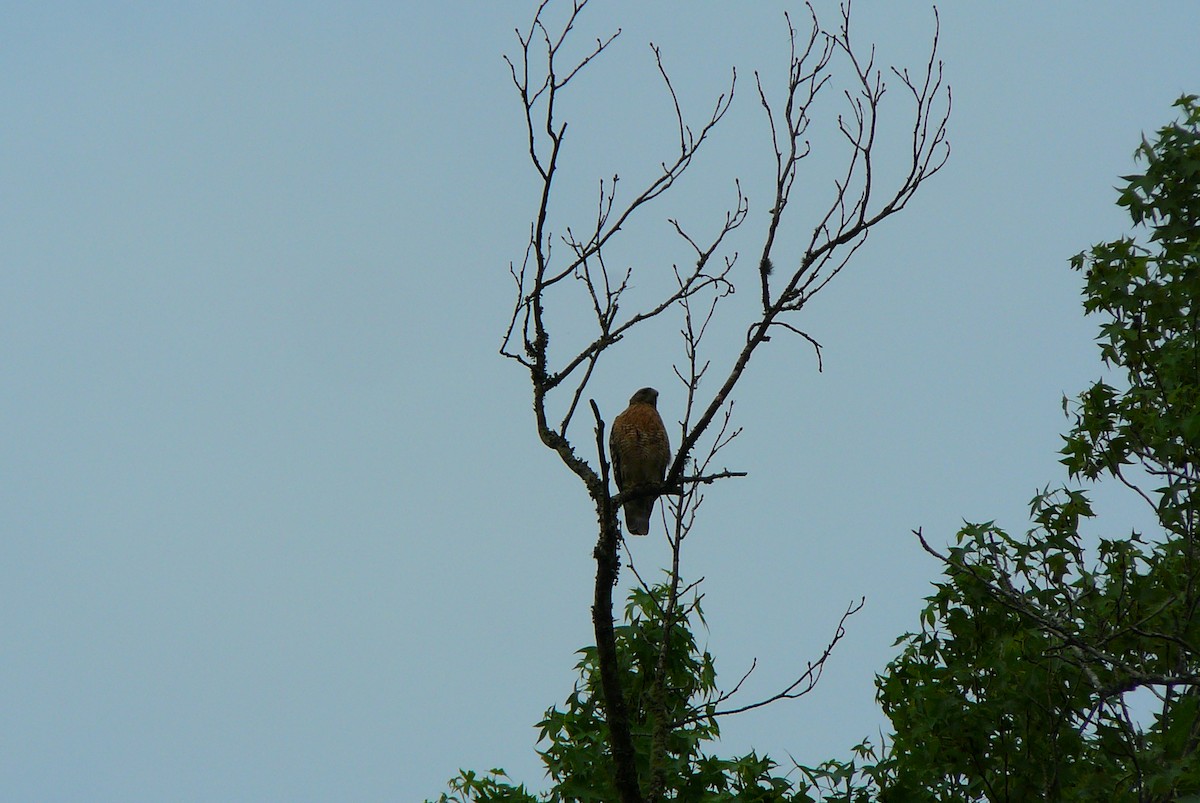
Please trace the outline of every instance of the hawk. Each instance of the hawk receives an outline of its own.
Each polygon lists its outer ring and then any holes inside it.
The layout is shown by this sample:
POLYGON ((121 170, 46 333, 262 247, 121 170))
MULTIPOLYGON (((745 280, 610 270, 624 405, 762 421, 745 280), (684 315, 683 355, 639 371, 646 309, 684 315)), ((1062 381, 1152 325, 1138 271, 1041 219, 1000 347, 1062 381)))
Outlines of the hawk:
MULTIPOLYGON (((656 407, 658 393, 654 388, 644 387, 635 392, 631 398, 628 407, 613 420, 609 441, 610 452, 617 486, 621 493, 645 486, 656 486, 663 482, 670 459, 670 448, 666 430, 656 407)), ((657 496, 653 495, 624 502, 625 525, 631 535, 648 535, 650 519, 657 496)))

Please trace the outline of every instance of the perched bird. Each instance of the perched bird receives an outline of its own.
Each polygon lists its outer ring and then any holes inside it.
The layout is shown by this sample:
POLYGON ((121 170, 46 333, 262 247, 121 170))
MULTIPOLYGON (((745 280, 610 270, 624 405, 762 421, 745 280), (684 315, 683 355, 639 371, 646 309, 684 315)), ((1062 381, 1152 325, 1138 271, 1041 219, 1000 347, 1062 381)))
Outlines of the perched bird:
MULTIPOLYGON (((609 441, 610 452, 618 491, 624 492, 647 486, 657 486, 663 482, 670 459, 670 449, 666 429, 656 407, 658 393, 655 389, 647 387, 634 392, 628 407, 613 420, 609 441)), ((624 516, 627 529, 632 535, 646 535, 657 495, 650 495, 624 502, 624 516)))

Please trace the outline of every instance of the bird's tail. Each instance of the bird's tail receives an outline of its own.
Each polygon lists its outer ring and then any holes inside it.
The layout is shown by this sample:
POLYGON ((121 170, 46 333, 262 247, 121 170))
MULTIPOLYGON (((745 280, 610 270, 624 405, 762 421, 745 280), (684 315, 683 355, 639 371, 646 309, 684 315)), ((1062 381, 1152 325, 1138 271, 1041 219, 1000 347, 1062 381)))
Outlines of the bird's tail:
POLYGON ((651 498, 632 500, 624 504, 624 513, 627 530, 632 535, 647 535, 649 530, 649 524, 655 500, 651 498))

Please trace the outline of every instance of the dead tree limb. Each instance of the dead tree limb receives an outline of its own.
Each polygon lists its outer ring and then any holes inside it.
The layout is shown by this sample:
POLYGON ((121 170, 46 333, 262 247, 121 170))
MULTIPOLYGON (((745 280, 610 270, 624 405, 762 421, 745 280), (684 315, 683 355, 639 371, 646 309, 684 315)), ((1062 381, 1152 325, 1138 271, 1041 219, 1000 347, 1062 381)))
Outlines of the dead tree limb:
MULTIPOLYGON (((756 267, 760 299, 754 316, 738 324, 746 339, 735 357, 720 371, 701 355, 701 342, 734 288, 739 254, 729 249, 730 235, 747 223, 750 205, 739 181, 723 220, 704 237, 668 217, 669 230, 690 249, 690 265, 673 267, 675 286, 648 301, 630 302, 635 268, 613 266, 611 244, 635 216, 673 188, 730 110, 737 81, 737 72, 698 122, 689 122, 659 47, 650 47, 676 137, 671 156, 630 192, 618 173, 598 180, 595 213, 584 222, 550 230, 568 127, 560 113, 560 100, 580 72, 594 65, 620 36, 619 28, 573 56, 566 55, 587 0, 562 0, 564 22, 549 22, 551 0, 542 0, 528 28, 517 31, 518 55, 506 59, 523 111, 528 154, 541 186, 523 259, 509 266, 517 295, 499 351, 529 372, 537 435, 583 483, 597 513, 596 574, 592 610, 614 781, 622 803, 656 800, 661 792, 662 731, 652 737, 651 775, 645 792, 638 776, 627 701, 623 699, 613 628, 612 593, 620 572, 620 503, 642 493, 664 494, 671 511, 672 582, 663 616, 668 630, 678 615, 680 549, 703 499, 701 487, 746 472, 712 467, 718 453, 742 431, 733 423, 733 391, 760 346, 775 332, 790 332, 812 345, 821 368, 821 343, 796 322, 798 314, 848 263, 876 226, 903 209, 922 184, 941 169, 950 153, 945 134, 951 100, 937 56, 937 16, 929 59, 922 70, 891 69, 912 111, 907 164, 896 179, 884 180, 878 167, 879 113, 888 84, 871 48, 863 50, 852 41, 850 3, 842 5, 836 26, 826 29, 808 4, 809 27, 802 35, 788 17, 789 66, 781 93, 756 72, 755 82, 775 162, 774 184, 756 267), (677 452, 661 487, 612 494, 601 410, 588 391, 610 349, 664 314, 682 314, 685 359, 674 368, 686 391, 677 452), (844 169, 832 183, 824 210, 806 226, 793 220, 789 206, 800 170, 813 148, 807 137, 818 98, 828 94, 844 73, 847 82, 836 129, 847 152, 844 169), (573 430, 577 411, 586 397, 594 415, 597 463, 576 450, 573 430), (552 340, 547 305, 588 323, 590 334, 576 342, 552 340), (778 232, 797 226, 811 233, 798 253, 779 254, 778 232), (701 390, 716 375, 715 390, 701 390)), ((795 690, 819 678, 823 656, 777 699, 798 695, 795 690)), ((810 182, 805 195, 817 194, 821 187, 810 182)))

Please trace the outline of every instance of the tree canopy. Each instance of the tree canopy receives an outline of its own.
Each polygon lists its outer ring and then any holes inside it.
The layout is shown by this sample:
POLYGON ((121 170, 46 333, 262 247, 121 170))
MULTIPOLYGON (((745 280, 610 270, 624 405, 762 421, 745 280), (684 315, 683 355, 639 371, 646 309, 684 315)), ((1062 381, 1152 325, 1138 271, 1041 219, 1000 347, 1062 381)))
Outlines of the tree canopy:
POLYGON ((1145 171, 1124 177, 1117 203, 1128 210, 1136 235, 1102 243, 1070 260, 1084 278, 1084 311, 1100 319, 1099 352, 1113 379, 1096 381, 1072 404, 1063 400, 1073 422, 1060 451, 1071 481, 1117 481, 1152 512, 1157 526, 1148 532, 1104 532, 1083 489, 1064 486, 1037 494, 1031 503, 1032 530, 1014 537, 990 522, 967 525, 944 556, 945 574, 922 614, 920 631, 901 638, 902 652, 879 679, 879 698, 895 729, 884 799, 956 801, 1089 800, 1166 801, 1200 793, 1200 573, 1195 492, 1200 475, 1200 108, 1194 95, 1176 101, 1181 117, 1141 144, 1134 155, 1145 171))
POLYGON ((525 112, 530 156, 543 187, 524 265, 512 271, 519 292, 501 353, 530 372, 538 437, 583 481, 597 510, 595 645, 579 649, 578 680, 563 704, 549 709, 536 727, 549 788, 534 792, 499 769, 459 771, 440 803, 682 800, 700 803, 1094 800, 1137 801, 1200 800, 1200 568, 1196 487, 1200 480, 1200 104, 1190 95, 1177 100, 1178 117, 1134 153, 1144 172, 1124 176, 1117 203, 1129 212, 1133 234, 1078 253, 1069 263, 1084 279, 1084 311, 1100 319, 1099 349, 1108 374, 1062 405, 1071 422, 1060 449, 1069 484, 1044 488, 1030 503, 1032 529, 1013 535, 993 522, 968 523, 941 552, 917 529, 917 542, 943 565, 917 629, 897 639, 898 655, 877 678, 877 698, 892 727, 882 745, 858 744, 852 758, 806 767, 751 753, 724 759, 715 753, 722 718, 811 692, 859 602, 846 609, 827 647, 781 692, 757 703, 731 703, 743 682, 718 687, 714 657, 698 645, 694 629, 704 624, 699 583, 683 583, 679 551, 700 503, 699 486, 742 473, 709 469, 713 456, 732 438, 730 394, 754 352, 777 326, 817 342, 785 321, 842 269, 872 227, 901 210, 920 184, 940 170, 947 156, 940 65, 932 54, 923 78, 894 70, 913 97, 915 122, 911 170, 883 203, 872 194, 875 117, 883 91, 882 74, 850 46, 848 4, 831 33, 814 20, 807 40, 788 22, 792 55, 786 103, 776 111, 758 83, 774 144, 778 190, 757 269, 763 307, 719 390, 708 402, 695 395, 709 364, 697 358, 698 346, 720 300, 731 292, 735 256, 714 269, 708 263, 726 235, 745 221, 747 205, 739 184, 735 206, 708 246, 700 245, 671 221, 698 256, 692 273, 675 268, 679 289, 641 313, 618 312, 630 278, 611 277, 601 251, 638 207, 668 190, 729 106, 733 85, 696 136, 684 123, 672 84, 657 60, 681 128, 680 157, 613 219, 617 178, 602 189, 594 233, 557 235, 569 248, 565 266, 551 260, 548 210, 566 127, 555 118, 555 97, 616 38, 603 39, 569 70, 554 65, 586 0, 576 0, 558 34, 551 35, 543 18, 544 1, 509 65, 525 112), (644 319, 682 310, 685 362, 676 374, 689 390, 681 446, 662 485, 645 491, 670 496, 672 563, 663 582, 633 588, 620 625, 611 613, 622 542, 616 510, 639 492, 612 495, 603 443, 604 419, 592 400, 598 467, 580 455, 570 427, 599 359, 644 319), (855 125, 839 122, 853 149, 846 179, 792 273, 774 277, 771 251, 799 162, 807 155, 807 106, 827 82, 830 59, 839 52, 850 68, 855 125), (582 284, 596 319, 597 339, 555 369, 543 309, 559 290, 582 284), (1117 482, 1153 515, 1147 531, 1107 532, 1080 483, 1117 482), (568 388, 561 424, 551 421, 547 399, 568 388), (544 79, 530 64, 540 47, 546 64, 544 79))

